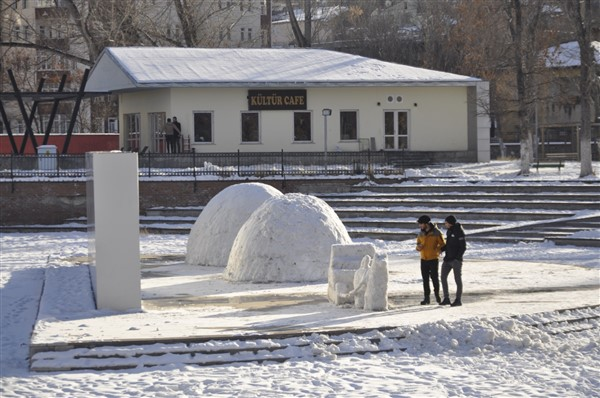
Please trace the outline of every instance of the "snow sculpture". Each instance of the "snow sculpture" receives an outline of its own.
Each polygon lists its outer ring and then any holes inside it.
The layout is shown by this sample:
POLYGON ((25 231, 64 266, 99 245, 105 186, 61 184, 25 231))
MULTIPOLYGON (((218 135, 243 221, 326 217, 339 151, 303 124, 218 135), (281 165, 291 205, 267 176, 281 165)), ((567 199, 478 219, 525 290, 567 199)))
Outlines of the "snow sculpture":
POLYGON ((375 247, 369 243, 354 243, 347 245, 332 245, 329 273, 328 295, 329 301, 337 305, 354 303, 355 308, 370 311, 385 311, 388 307, 388 284, 389 280, 387 254, 376 253, 375 247))
POLYGON ((275 196, 266 201, 253 213, 240 230, 233 244, 226 269, 223 278, 232 281, 275 282, 309 282, 326 280, 328 267, 327 259, 330 254, 332 244, 350 244, 351 239, 341 221, 333 209, 322 200, 313 196, 295 193, 279 196, 275 196))
POLYGON ((363 309, 365 305, 365 295, 367 286, 367 282, 369 278, 370 272, 371 262, 372 258, 366 254, 361 262, 360 268, 355 272, 353 284, 354 288, 350 294, 353 295, 354 299, 355 308, 363 309))
POLYGON ((187 245, 186 263, 193 265, 200 265, 225 267, 234 241, 240 229, 254 211, 268 199, 277 196, 283 195, 280 191, 268 185, 260 183, 243 183, 230 186, 223 190, 211 199, 200 214, 190 232, 187 245))
POLYGON ((375 246, 370 243, 352 243, 350 244, 335 244, 331 246, 331 254, 328 275, 328 297, 329 301, 337 305, 346 304, 352 304, 354 300, 353 296, 348 294, 354 287, 354 278, 356 270, 361 266, 361 259, 368 254, 371 258, 375 256, 375 246))
POLYGON ((388 273, 388 263, 386 254, 378 254, 373 260, 368 272, 366 287, 364 294, 364 309, 368 311, 384 311, 388 309, 388 297, 387 299, 389 274, 388 273))

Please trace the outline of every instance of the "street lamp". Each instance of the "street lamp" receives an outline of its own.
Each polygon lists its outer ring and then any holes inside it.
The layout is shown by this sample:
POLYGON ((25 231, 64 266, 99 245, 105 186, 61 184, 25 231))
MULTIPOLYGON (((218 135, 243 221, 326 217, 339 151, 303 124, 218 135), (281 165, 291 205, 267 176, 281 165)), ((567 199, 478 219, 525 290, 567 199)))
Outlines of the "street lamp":
POLYGON ((327 117, 331 115, 332 114, 332 110, 328 108, 324 108, 322 111, 322 114, 324 118, 324 153, 325 171, 327 172, 328 161, 327 160, 327 117))

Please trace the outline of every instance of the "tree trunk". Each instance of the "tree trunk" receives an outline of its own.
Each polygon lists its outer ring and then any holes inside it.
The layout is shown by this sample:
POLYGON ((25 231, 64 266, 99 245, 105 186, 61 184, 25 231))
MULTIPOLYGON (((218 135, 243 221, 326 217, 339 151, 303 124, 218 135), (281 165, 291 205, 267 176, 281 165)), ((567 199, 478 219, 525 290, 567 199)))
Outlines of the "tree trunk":
POLYGON ((311 0, 305 0, 304 7, 304 11, 305 17, 304 26, 305 24, 304 36, 306 44, 306 47, 311 47, 312 43, 312 15, 311 0))
POLYGON ((579 2, 571 2, 567 3, 567 8, 569 16, 574 23, 577 40, 580 51, 580 77, 579 82, 581 101, 581 128, 579 136, 580 154, 581 163, 580 168, 580 177, 585 177, 593 174, 591 144, 591 128, 592 92, 595 81, 593 72, 594 56, 594 50, 591 45, 591 0, 583 0, 579 2))
POLYGON ((513 53, 515 66, 517 89, 518 115, 520 130, 520 175, 528 175, 530 171, 530 166, 532 159, 532 135, 530 126, 529 113, 527 109, 527 96, 525 80, 525 72, 523 54, 523 33, 522 6, 520 0, 512 0, 508 5, 507 10, 513 47, 513 53))
POLYGON ((307 47, 307 41, 300 28, 294 12, 291 0, 286 0, 286 5, 290 22, 297 46, 300 47, 307 47))

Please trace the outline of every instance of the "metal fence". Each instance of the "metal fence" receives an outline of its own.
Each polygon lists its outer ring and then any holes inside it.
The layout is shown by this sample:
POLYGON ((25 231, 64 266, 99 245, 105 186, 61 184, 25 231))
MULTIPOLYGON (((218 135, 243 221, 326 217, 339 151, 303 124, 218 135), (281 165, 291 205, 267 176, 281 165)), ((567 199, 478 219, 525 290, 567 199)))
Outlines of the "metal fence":
MULTIPOLYGON (((304 152, 285 152, 251 153, 238 151, 230 153, 201 153, 193 152, 174 154, 150 153, 138 154, 139 176, 148 178, 216 176, 224 178, 230 177, 303 176, 334 176, 383 174, 388 175, 399 174, 403 172, 402 156, 397 153, 364 151, 356 152, 330 152, 326 153, 304 152)), ((38 155, 0 155, 0 178, 18 179, 38 177, 59 178, 84 178, 86 174, 86 154, 40 154, 38 155)))

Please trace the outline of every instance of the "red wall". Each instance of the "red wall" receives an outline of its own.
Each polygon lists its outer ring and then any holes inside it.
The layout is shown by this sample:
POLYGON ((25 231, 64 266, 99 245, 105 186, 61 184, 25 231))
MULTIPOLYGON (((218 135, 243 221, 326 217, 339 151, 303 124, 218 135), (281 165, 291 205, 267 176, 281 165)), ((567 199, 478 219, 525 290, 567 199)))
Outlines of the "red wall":
MULTIPOLYGON (((72 154, 81 154, 92 151, 107 151, 119 149, 119 134, 72 134, 67 153, 72 154)), ((63 149, 67 136, 65 135, 50 135, 47 145, 56 145, 58 154, 63 153, 63 149)), ((0 136, 0 154, 11 154, 13 151, 8 135, 4 134, 0 136)), ((31 140, 28 138, 24 152, 26 154, 34 154, 36 153, 33 147, 31 140)), ((22 141, 24 137, 23 135, 13 136, 18 151, 20 151, 22 141)), ((38 146, 43 144, 44 135, 34 135, 38 146)))

